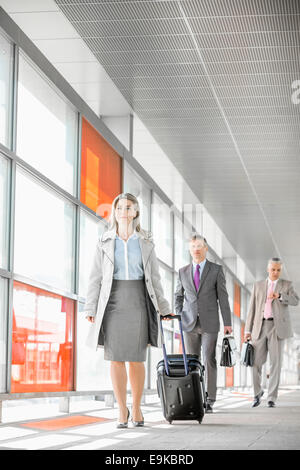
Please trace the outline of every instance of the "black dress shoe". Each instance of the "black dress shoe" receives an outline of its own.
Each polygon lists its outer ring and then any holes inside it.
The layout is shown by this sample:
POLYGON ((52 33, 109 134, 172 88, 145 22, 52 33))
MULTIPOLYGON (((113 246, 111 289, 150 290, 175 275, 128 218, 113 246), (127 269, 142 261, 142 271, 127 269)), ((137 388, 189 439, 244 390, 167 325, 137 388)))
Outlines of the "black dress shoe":
POLYGON ((271 401, 268 401, 268 407, 271 408, 275 407, 276 405, 275 406, 275 402, 271 401))
POLYGON ((254 397, 254 401, 253 402, 252 407, 256 407, 260 405, 262 396, 263 396, 264 392, 263 389, 259 394, 254 397))
POLYGON ((206 405, 205 413, 213 413, 213 409, 211 405, 208 403, 206 405))

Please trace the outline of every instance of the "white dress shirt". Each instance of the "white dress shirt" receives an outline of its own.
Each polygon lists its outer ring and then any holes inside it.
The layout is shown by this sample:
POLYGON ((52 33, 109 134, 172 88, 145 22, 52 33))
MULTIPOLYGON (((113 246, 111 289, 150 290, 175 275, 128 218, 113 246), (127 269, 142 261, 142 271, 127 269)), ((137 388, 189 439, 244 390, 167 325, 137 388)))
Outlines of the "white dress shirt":
POLYGON ((196 266, 199 264, 200 266, 200 279, 201 281, 201 276, 205 265, 206 263, 206 258, 200 263, 197 263, 193 261, 193 280, 194 278, 195 273, 196 269, 196 266))

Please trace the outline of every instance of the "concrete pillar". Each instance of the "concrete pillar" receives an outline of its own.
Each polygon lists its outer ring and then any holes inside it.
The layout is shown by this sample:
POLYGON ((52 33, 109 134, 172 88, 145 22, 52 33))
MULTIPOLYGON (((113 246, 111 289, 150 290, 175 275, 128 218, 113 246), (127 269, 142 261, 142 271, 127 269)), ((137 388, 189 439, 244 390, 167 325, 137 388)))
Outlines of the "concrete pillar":
POLYGON ((107 394, 104 396, 105 400, 105 407, 109 407, 114 408, 114 401, 115 403, 114 395, 112 394, 107 394))
POLYGON ((59 410, 60 412, 69 413, 70 407, 70 397, 66 396, 67 397, 60 397, 59 402, 59 410))

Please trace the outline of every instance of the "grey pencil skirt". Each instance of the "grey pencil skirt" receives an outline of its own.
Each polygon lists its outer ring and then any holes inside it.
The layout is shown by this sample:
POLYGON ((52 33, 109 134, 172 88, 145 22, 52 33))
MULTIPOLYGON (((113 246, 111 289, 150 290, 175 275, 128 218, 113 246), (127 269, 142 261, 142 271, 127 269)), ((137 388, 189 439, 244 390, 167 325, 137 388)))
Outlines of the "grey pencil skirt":
POLYGON ((104 339, 104 359, 112 361, 141 362, 145 361, 146 357, 148 340, 148 320, 144 280, 113 280, 110 296, 105 311, 102 324, 104 339))

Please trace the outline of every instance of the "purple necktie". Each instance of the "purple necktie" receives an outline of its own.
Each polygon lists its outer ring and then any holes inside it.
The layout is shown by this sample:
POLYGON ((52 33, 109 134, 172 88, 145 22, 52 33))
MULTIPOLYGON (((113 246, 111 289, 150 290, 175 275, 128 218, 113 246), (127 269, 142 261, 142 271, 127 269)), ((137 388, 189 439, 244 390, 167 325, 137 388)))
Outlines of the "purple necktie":
POLYGON ((198 263, 196 266, 194 277, 194 282, 197 292, 200 284, 200 266, 198 263))

